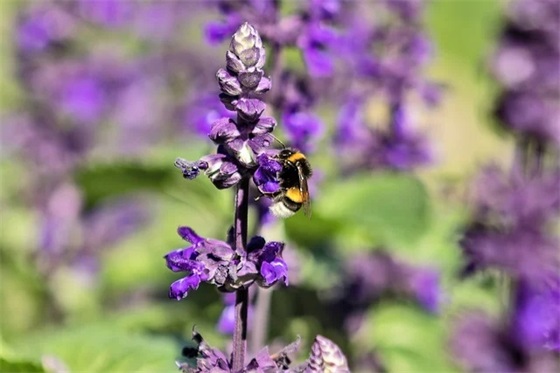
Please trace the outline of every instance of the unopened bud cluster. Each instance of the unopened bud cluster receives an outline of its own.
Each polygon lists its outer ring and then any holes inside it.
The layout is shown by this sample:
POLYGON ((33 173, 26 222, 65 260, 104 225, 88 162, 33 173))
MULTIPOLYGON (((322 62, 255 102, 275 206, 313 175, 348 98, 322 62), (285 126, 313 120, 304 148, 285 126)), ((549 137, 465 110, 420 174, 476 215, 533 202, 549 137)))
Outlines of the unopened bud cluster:
POLYGON ((263 67, 265 63, 266 55, 261 39, 257 31, 250 24, 244 23, 233 36, 228 50, 226 54, 226 68, 219 69, 216 75, 221 90, 220 99, 228 110, 235 111, 237 115, 235 119, 226 117, 216 120, 212 125, 211 130, 208 136, 218 146, 216 154, 206 156, 195 162, 189 162, 183 159, 177 159, 175 166, 181 169, 185 178, 193 179, 203 170, 218 189, 234 187, 242 178, 253 175, 258 165, 257 158, 268 149, 273 140, 271 133, 276 125, 276 121, 271 117, 262 116, 266 106, 257 96, 268 91, 272 85, 270 79, 264 75, 263 67))

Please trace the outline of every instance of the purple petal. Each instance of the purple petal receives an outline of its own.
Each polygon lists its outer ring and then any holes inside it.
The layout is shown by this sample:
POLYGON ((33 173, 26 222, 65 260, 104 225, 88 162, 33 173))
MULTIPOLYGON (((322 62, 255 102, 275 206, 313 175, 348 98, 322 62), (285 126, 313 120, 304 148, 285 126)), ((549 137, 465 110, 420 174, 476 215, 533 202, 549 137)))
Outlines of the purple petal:
POLYGON ((287 265, 281 258, 277 258, 272 262, 263 262, 261 266, 260 273, 263 278, 266 285, 271 286, 279 280, 283 278, 284 280, 284 284, 288 286, 287 271, 287 265))
POLYGON ((201 242, 205 240, 204 239, 196 234, 192 228, 184 226, 180 226, 177 231, 180 236, 185 240, 189 242, 194 245, 196 245, 201 242))
POLYGON ((169 253, 164 257, 166 261, 167 267, 174 272, 185 271, 191 271, 198 266, 194 260, 197 255, 193 247, 188 247, 190 248, 176 250, 169 253))
POLYGON ((190 275, 192 276, 185 277, 172 283, 169 290, 168 296, 173 299, 180 300, 186 297, 189 291, 197 289, 202 279, 197 275, 190 275))

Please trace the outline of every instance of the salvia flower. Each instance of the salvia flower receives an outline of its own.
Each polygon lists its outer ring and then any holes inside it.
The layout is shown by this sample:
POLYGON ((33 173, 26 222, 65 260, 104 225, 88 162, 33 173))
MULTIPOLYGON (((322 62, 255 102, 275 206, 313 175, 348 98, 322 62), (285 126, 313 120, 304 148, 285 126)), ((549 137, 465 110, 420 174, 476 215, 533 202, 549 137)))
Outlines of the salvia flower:
POLYGON ((256 236, 251 239, 247 248, 247 254, 234 251, 230 244, 219 240, 204 238, 198 235, 190 227, 179 227, 178 234, 192 245, 170 252, 165 257, 168 268, 175 272, 187 272, 187 276, 176 281, 170 286, 169 297, 179 300, 185 298, 190 291, 197 289, 203 281, 212 284, 224 291, 233 291, 243 287, 247 287, 254 282, 263 287, 270 287, 280 281, 287 285, 287 266, 281 255, 285 244, 272 241, 267 243, 262 237, 256 236))
POLYGON ((219 118, 212 123, 208 136, 218 147, 217 154, 206 156, 195 162, 189 162, 179 158, 175 165, 180 168, 186 178, 194 178, 203 170, 215 186, 221 189, 234 186, 245 176, 255 172, 259 155, 267 151, 273 141, 271 133, 276 125, 276 121, 271 117, 263 116, 266 106, 257 96, 269 90, 271 85, 268 77, 264 76, 263 66, 265 62, 266 54, 262 41, 257 31, 250 24, 244 23, 233 36, 226 55, 227 67, 219 69, 216 75, 221 90, 220 99, 227 110, 236 112, 236 118, 226 117, 219 118))

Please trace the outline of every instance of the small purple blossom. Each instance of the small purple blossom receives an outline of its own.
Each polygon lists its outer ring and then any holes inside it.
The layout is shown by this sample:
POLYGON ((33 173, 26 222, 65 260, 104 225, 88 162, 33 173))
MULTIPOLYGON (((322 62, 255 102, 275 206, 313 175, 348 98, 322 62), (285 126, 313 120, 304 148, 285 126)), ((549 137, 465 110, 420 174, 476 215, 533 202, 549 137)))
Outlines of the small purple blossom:
POLYGON ((264 194, 272 194, 280 191, 280 184, 278 175, 282 169, 282 165, 276 160, 265 153, 256 158, 259 166, 255 172, 253 179, 260 192, 264 194))

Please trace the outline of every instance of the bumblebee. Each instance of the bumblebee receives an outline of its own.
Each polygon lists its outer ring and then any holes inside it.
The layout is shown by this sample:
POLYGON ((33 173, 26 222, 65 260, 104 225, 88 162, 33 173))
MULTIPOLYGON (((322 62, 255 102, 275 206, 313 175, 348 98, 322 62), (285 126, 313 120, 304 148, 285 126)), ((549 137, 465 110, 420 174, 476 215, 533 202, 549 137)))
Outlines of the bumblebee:
POLYGON ((270 208, 271 212, 276 216, 284 218, 292 216, 303 206, 305 215, 310 216, 310 200, 307 181, 312 175, 312 169, 305 155, 296 149, 286 148, 281 151, 275 158, 282 163, 282 169, 279 174, 280 186, 280 191, 271 196, 273 203, 270 208))

